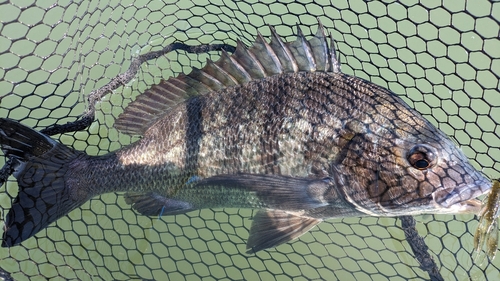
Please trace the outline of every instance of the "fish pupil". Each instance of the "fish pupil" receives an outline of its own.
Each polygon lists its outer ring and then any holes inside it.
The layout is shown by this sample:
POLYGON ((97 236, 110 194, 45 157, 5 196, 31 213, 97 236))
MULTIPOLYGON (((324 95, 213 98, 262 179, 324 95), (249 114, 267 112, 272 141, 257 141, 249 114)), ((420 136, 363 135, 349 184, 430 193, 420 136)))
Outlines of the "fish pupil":
POLYGON ((407 158, 412 167, 420 170, 424 170, 429 168, 436 164, 437 160, 435 148, 425 144, 418 144, 410 150, 407 158))
POLYGON ((420 160, 419 160, 414 163, 414 167, 418 169, 424 169, 428 167, 429 167, 429 162, 427 160, 423 159, 422 159, 420 160))

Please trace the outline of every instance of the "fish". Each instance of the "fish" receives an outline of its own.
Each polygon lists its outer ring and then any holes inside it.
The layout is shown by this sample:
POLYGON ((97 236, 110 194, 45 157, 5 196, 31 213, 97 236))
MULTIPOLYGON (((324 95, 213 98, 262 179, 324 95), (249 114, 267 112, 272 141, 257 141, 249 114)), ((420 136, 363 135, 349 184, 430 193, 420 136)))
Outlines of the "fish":
POLYGON ((41 133, 14 120, 0 118, 0 145, 4 155, 15 163, 13 176, 18 180, 19 192, 5 218, 2 247, 11 247, 19 244, 94 197, 111 192, 123 192, 123 198, 137 213, 147 216, 174 215, 205 208, 247 208, 256 210, 249 231, 246 249, 250 254, 294 240, 326 219, 365 216, 400 216, 405 215, 478 213, 482 205, 477 198, 491 190, 491 182, 471 165, 468 159, 452 140, 390 90, 363 79, 342 72, 332 35, 318 22, 317 32, 308 39, 298 26, 296 40, 286 43, 271 26, 269 43, 260 33, 249 47, 239 41, 233 54, 223 51, 217 61, 208 60, 203 68, 163 80, 140 94, 115 121, 114 127, 125 134, 141 137, 136 142, 104 155, 93 156, 64 145, 41 133))

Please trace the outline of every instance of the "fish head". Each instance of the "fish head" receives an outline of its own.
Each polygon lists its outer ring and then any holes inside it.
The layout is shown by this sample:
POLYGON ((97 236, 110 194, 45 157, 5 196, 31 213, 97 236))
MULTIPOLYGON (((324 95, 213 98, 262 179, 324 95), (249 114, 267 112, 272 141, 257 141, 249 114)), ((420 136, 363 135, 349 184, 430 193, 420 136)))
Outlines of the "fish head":
POLYGON ((356 209, 370 215, 383 216, 415 215, 428 213, 439 214, 479 213, 481 202, 475 198, 491 190, 491 181, 473 167, 468 159, 452 140, 418 113, 402 103, 392 108, 391 113, 383 112, 392 106, 385 106, 385 110, 380 108, 360 122, 364 126, 356 133, 350 133, 341 161, 338 165, 332 165, 343 189, 346 198, 356 209))
POLYGON ((421 209, 421 213, 478 213, 481 207, 481 202, 475 198, 491 190, 491 181, 473 167, 468 159, 452 140, 432 125, 428 123, 427 130, 434 132, 432 137, 421 136, 413 138, 401 145, 400 167, 403 178, 402 184, 414 189, 419 196, 428 200, 429 204, 421 209))

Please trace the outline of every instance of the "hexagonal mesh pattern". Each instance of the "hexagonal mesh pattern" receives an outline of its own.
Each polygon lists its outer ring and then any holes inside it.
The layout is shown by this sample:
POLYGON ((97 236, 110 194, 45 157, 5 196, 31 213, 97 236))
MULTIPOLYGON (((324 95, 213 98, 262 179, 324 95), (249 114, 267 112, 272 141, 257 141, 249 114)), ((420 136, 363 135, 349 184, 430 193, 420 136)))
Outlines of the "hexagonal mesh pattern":
MULTIPOLYGON (((307 35, 316 32, 318 17, 336 40, 343 71, 369 80, 394 91, 447 134, 453 136, 476 167, 492 178, 500 178, 500 97, 499 88, 500 66, 500 42, 499 37, 500 1, 430 0, 372 1, 353 0, 255 1, 204 0, 182 1, 52 1, 14 0, 9 3, 0 3, 0 116, 14 119, 37 129, 73 121, 85 111, 85 96, 127 70, 133 58, 177 41, 192 45, 219 43, 235 45, 238 38, 247 44, 253 42, 258 31, 268 38, 270 34, 266 25, 273 25, 287 41, 294 39, 297 23, 307 35)), ((200 210, 181 215, 152 218, 137 215, 119 194, 108 194, 92 200, 19 246, 0 249, 0 279, 30 280, 38 277, 59 279, 104 280, 153 279, 164 280, 429 280, 429 275, 420 268, 406 240, 399 221, 394 218, 355 218, 326 221, 298 240, 255 255, 244 255, 252 211, 233 209, 200 210)), ((97 106, 96 120, 88 130, 54 136, 65 144, 95 155, 115 150, 135 140, 116 131, 111 125, 131 100, 162 78, 189 72, 192 67, 203 67, 207 57, 216 60, 220 53, 197 54, 171 53, 143 64, 134 79, 103 99, 97 106)), ((499 276, 500 258, 478 267, 472 260, 472 242, 478 220, 473 216, 435 216, 416 217, 419 234, 424 238, 444 280, 491 280, 499 276)), ((17 193, 17 185, 12 177, 0 190, 0 205, 3 219, 17 193)))

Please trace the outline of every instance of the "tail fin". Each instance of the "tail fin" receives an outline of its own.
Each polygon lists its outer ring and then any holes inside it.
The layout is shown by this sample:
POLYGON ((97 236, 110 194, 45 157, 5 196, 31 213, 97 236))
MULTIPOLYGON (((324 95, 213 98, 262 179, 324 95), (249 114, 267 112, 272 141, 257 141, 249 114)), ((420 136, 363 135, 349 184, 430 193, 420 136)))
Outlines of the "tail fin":
POLYGON ((87 157, 84 153, 73 150, 32 129, 12 120, 0 118, 0 146, 7 157, 17 160, 14 175, 18 179, 19 193, 13 202, 12 206, 5 219, 2 247, 8 247, 16 245, 29 238, 72 210, 80 206, 88 200, 88 196, 82 196, 82 192, 73 190, 66 185, 67 172, 71 169, 71 162, 82 157, 87 157))

